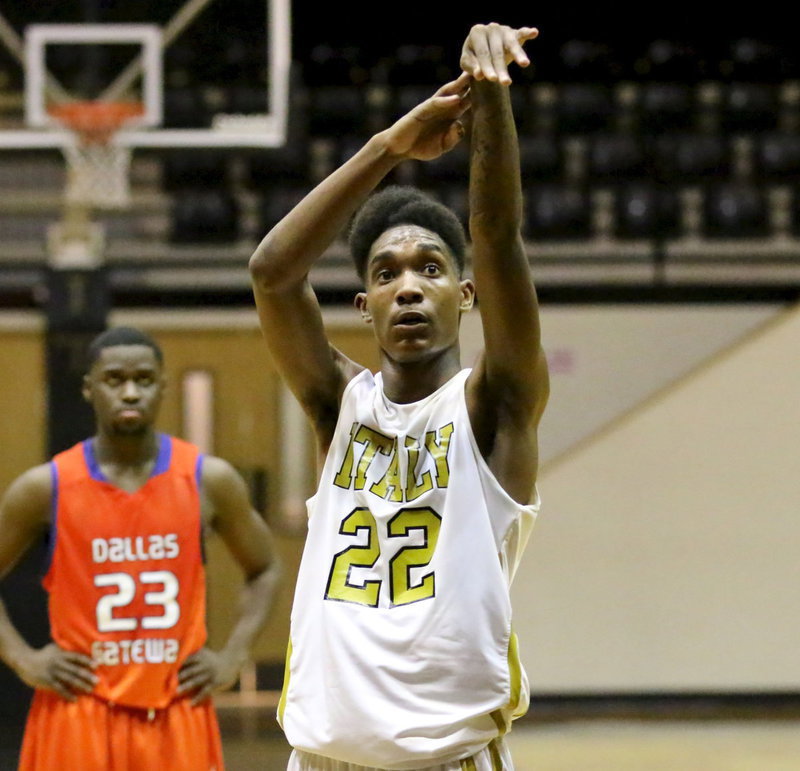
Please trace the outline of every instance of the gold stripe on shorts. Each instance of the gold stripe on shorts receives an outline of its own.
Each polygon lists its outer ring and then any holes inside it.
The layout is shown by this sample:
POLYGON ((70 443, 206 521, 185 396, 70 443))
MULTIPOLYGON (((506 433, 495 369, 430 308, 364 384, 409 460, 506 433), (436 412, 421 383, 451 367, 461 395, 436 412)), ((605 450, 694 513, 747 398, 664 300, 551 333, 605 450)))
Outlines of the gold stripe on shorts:
POLYGON ((460 761, 461 771, 477 771, 475 762, 473 758, 469 757, 460 761))
POLYGON ((503 762, 497 744, 497 740, 492 740, 488 746, 489 751, 492 763, 492 771, 503 771, 503 762))

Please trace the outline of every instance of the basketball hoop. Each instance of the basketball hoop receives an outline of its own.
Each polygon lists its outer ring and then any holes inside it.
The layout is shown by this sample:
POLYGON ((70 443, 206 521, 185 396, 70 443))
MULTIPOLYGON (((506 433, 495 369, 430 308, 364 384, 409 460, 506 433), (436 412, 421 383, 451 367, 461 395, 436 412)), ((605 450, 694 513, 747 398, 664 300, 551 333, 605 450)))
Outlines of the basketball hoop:
POLYGON ((134 102, 74 101, 51 106, 48 111, 52 118, 70 130, 75 136, 75 141, 64 144, 62 149, 67 165, 67 184, 65 195, 67 202, 72 205, 107 209, 124 208, 129 202, 129 174, 132 149, 115 141, 115 135, 125 124, 142 116, 144 112, 144 105, 134 102))

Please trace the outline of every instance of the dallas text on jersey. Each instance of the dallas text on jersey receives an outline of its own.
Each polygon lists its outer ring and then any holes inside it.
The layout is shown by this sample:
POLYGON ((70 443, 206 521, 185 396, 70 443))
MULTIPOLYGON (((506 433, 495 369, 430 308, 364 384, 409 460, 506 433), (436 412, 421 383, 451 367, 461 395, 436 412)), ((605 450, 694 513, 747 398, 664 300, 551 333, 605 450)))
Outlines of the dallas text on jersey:
MULTIPOLYGON (((166 630, 174 627, 180 617, 180 606, 178 602, 179 582, 174 573, 167 569, 141 571, 137 575, 126 572, 103 573, 95 575, 94 584, 98 589, 113 589, 99 598, 96 608, 97 629, 100 633, 131 632, 138 630, 166 630), (140 586, 145 589, 144 602, 150 612, 140 617, 125 615, 125 608, 134 601, 140 586)), ((177 533, 130 537, 94 538, 91 543, 92 560, 95 564, 114 563, 132 563, 155 560, 172 560, 180 555, 180 545, 177 533)), ((176 638, 144 637, 131 639, 97 640, 92 643, 91 655, 95 665, 111 666, 148 663, 156 664, 175 663, 181 646, 176 638)))

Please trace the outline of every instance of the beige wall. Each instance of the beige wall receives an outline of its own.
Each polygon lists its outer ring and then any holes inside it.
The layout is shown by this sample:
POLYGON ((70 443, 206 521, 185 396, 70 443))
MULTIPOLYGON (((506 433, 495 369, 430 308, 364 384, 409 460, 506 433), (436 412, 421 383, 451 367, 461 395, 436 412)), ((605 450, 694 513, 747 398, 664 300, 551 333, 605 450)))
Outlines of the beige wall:
MULTIPOLYGON (((644 337, 626 350, 648 350, 648 337, 660 353, 636 367, 637 356, 626 354, 600 378, 597 367, 555 375, 550 430, 570 419, 569 399, 581 400, 584 429, 570 439, 558 436, 559 451, 543 467, 540 485, 544 508, 513 590, 518 631, 534 691, 799 688, 800 670, 795 652, 800 633, 800 564, 795 555, 800 538, 800 470, 797 459, 800 311, 785 315, 777 307, 710 310, 645 308, 545 309, 543 322, 546 348, 575 345, 581 361, 602 342, 597 336, 622 342, 636 330, 644 337), (617 388, 628 396, 609 413, 608 403, 621 397, 604 391, 617 388), (693 358, 687 359, 682 341, 695 341, 693 358), (596 398, 598 409, 584 416, 596 398)), ((184 372, 198 367, 212 372, 214 384, 214 450, 248 474, 261 467, 267 473, 269 498, 265 515, 274 528, 287 577, 277 602, 273 622, 258 643, 257 659, 280 662, 285 649, 292 590, 303 539, 284 518, 282 482, 296 442, 282 437, 281 388, 251 312, 191 313, 115 313, 114 323, 134 323, 154 333, 164 347, 169 381, 160 428, 181 435, 180 381, 184 372)), ((45 408, 42 326, 36 316, 0 315, 0 379, 6 414, 0 428, 0 481, 4 487, 22 470, 44 460, 45 408)), ((212 642, 218 643, 232 621, 241 577, 220 543, 209 543, 210 627, 212 642)), ((374 368, 377 361, 370 328, 361 326, 353 312, 343 310, 326 314, 331 337, 346 353, 374 368)), ((478 317, 472 313, 464 322, 463 360, 470 364, 481 344, 478 317)), ((307 486, 313 487, 313 448, 306 442, 307 486)))
POLYGON ((800 673, 797 642, 800 637, 800 454, 797 449, 800 432, 800 308, 763 325, 744 340, 650 399, 543 471, 540 482, 544 509, 514 588, 517 627, 522 641, 524 657, 535 691, 704 690, 799 689, 800 673))
POLYGON ((0 490, 4 490, 13 479, 28 468, 45 461, 46 443, 46 393, 43 324, 37 315, 10 313, 0 315, 0 391, 2 395, 3 415, 0 425, 0 490))

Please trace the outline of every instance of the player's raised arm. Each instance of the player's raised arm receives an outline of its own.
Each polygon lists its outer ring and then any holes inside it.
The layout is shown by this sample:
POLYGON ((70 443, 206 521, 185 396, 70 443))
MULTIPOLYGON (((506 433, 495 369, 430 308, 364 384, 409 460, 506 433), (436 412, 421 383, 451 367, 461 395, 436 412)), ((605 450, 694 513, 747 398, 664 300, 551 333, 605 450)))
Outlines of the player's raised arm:
POLYGON ((463 130, 459 119, 468 108, 468 75, 464 74, 447 84, 387 129, 375 135, 352 157, 317 186, 266 235, 251 257, 250 268, 262 331, 277 367, 323 437, 332 430, 330 419, 338 411, 338 401, 345 383, 361 369, 331 348, 324 333, 318 304, 308 280, 309 270, 348 223, 355 211, 393 168, 405 159, 430 160, 451 149, 461 138, 463 130))
POLYGON ((509 64, 526 67, 529 62, 522 45, 539 35, 535 28, 525 27, 516 30, 496 23, 472 27, 462 50, 461 67, 474 78, 471 91, 472 119, 469 203, 474 278, 485 339, 485 355, 478 372, 480 403, 493 405, 495 424, 485 428, 491 436, 504 431, 500 438, 505 441, 512 435, 508 456, 527 459, 535 480, 536 455, 535 431, 549 392, 546 364, 540 342, 539 307, 522 238, 523 210, 518 145, 509 92, 510 83, 509 64), (506 426, 524 426, 526 430, 517 436, 506 426))

